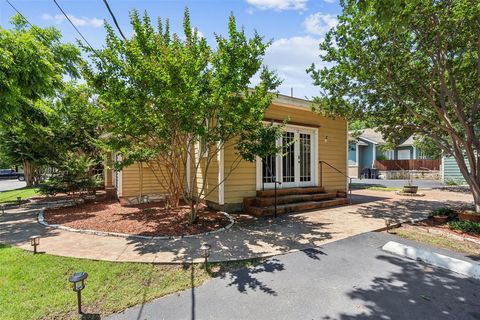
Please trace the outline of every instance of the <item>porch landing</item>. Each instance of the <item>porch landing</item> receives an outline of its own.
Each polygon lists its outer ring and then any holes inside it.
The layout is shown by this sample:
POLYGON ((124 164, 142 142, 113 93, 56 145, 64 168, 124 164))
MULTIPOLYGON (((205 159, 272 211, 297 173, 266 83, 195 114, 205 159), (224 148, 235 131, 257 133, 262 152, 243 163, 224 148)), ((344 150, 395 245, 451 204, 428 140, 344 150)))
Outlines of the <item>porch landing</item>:
POLYGON ((49 254, 99 260, 162 263, 200 262, 199 248, 201 243, 205 241, 212 245, 211 261, 238 260, 272 256, 314 247, 362 233, 384 228, 384 218, 388 217, 398 222, 427 216, 430 210, 446 204, 462 204, 473 201, 470 195, 444 191, 428 190, 423 191, 427 196, 420 198, 407 198, 396 195, 392 192, 363 190, 354 191, 353 205, 284 215, 274 219, 240 216, 237 224, 227 231, 209 236, 167 240, 145 240, 82 234, 54 229, 48 229, 37 223, 36 217, 38 210, 7 210, 6 215, 0 215, 0 243, 15 245, 30 251, 29 237, 33 235, 41 235, 39 250, 49 254))

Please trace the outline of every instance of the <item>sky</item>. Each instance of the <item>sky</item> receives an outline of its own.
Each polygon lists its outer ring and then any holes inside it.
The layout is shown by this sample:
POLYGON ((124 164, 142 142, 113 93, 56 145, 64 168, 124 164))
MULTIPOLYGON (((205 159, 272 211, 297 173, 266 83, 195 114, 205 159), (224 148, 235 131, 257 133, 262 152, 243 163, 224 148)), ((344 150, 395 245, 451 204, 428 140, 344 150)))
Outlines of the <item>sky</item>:
MULTIPOLYGON (((243 26, 247 35, 252 35, 255 30, 267 40, 273 40, 264 58, 264 64, 275 70, 283 81, 279 89, 280 93, 290 95, 292 87, 295 97, 309 99, 318 94, 318 88, 312 85, 312 79, 304 70, 313 63, 319 66, 325 65, 319 57, 320 51, 318 46, 327 31, 337 23, 337 15, 342 11, 337 0, 168 0, 135 1, 131 0, 109 0, 108 2, 118 21, 122 30, 128 36, 133 33, 129 22, 129 11, 136 9, 141 12, 147 11, 154 21, 159 17, 170 20, 172 31, 181 33, 183 13, 185 7, 189 7, 192 24, 211 44, 215 44, 214 33, 226 35, 228 18, 231 13, 235 15, 238 25, 243 26)), ((94 48, 102 48, 105 39, 104 20, 111 24, 113 22, 102 0, 56 0, 80 31, 94 48)), ((73 42, 80 37, 66 19, 52 0, 9 0, 31 23, 41 26, 53 25, 62 31, 65 42, 73 42)), ((10 28, 9 19, 16 13, 5 0, 0 0, 0 27, 10 28)))

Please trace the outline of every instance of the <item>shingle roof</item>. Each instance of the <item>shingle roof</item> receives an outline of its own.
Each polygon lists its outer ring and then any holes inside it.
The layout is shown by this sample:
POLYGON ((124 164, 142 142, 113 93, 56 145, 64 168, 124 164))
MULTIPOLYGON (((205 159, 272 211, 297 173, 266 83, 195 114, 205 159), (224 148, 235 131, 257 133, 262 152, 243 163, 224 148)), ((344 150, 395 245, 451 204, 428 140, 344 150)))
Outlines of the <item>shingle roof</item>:
MULTIPOLYGON (((385 144, 385 140, 383 138, 382 134, 375 129, 373 128, 365 128, 367 129, 363 129, 362 133, 358 136, 358 138, 368 140, 366 141, 372 142, 379 145, 384 144, 385 144)), ((414 142, 414 136, 412 135, 400 144, 398 145, 401 146, 412 146, 414 142)), ((354 132, 349 132, 352 133, 354 132)))

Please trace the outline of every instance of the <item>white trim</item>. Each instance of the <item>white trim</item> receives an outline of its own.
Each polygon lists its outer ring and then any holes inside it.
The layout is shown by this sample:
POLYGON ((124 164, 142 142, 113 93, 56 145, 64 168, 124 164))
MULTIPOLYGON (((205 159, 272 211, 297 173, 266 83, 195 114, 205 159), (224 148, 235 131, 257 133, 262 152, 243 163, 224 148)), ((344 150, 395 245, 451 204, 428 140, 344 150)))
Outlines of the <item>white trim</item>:
MULTIPOLYGON (((356 160, 355 162, 356 166, 359 166, 359 145, 357 142, 356 147, 356 160)), ((348 159, 348 154, 347 157, 348 159)))
POLYGON ((191 148, 191 144, 187 149, 186 166, 187 184, 187 188, 190 192, 191 176, 191 154, 190 156, 191 148))
POLYGON ((366 140, 368 142, 372 143, 376 145, 380 143, 374 141, 367 138, 365 138, 361 136, 359 136, 358 139, 366 140))
POLYGON ((417 158, 417 149, 414 145, 413 147, 413 159, 416 160, 417 158))
POLYGON ((374 164, 376 160, 376 150, 377 146, 375 144, 373 147, 373 157, 372 161, 371 168, 374 168, 374 164))
MULTIPOLYGON (((117 187, 117 197, 122 197, 123 193, 123 170, 121 170, 117 172, 118 176, 117 187)), ((120 161, 122 160, 122 156, 117 154, 116 155, 116 161, 120 161)))
POLYGON ((217 154, 219 159, 218 160, 219 164, 218 165, 218 184, 219 182, 218 191, 218 197, 219 205, 224 205, 225 200, 224 199, 224 150, 224 146, 222 146, 218 154, 217 154))

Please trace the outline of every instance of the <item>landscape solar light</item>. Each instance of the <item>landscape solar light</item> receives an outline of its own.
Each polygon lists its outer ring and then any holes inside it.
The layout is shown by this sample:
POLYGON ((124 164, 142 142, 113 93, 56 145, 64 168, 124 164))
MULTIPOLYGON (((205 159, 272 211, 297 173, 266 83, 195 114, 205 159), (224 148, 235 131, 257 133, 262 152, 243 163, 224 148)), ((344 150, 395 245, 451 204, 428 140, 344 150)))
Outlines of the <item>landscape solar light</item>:
POLYGON ((386 230, 388 233, 392 222, 393 221, 389 218, 386 218, 385 220, 386 230))
POLYGON ((76 272, 69 278, 69 282, 72 283, 74 292, 77 292, 77 297, 78 313, 82 315, 81 304, 81 292, 85 287, 85 279, 87 279, 88 275, 88 273, 84 272, 76 272))
POLYGON ((33 246, 34 250, 34 252, 32 253, 36 254, 37 252, 37 247, 40 243, 40 236, 34 236, 30 237, 30 239, 31 246, 33 246))
POLYGON ((201 253, 205 260, 205 268, 207 268, 208 258, 210 255, 211 247, 212 246, 206 243, 202 243, 201 247, 200 248, 201 253))
POLYGON ((17 200, 18 204, 22 204, 21 203, 22 198, 20 196, 16 198, 18 199, 17 200))

